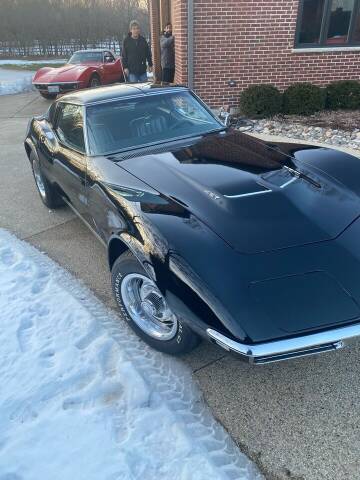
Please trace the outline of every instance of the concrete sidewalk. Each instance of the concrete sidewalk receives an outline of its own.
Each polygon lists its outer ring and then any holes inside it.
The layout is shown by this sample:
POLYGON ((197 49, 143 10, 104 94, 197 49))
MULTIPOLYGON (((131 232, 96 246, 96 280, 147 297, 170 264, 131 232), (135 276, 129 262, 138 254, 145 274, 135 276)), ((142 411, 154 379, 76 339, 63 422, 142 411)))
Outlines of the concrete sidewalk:
MULTIPOLYGON (((229 431, 242 450, 258 464, 268 479, 325 480, 360 480, 360 386, 359 363, 360 345, 333 354, 259 367, 252 367, 226 354, 221 350, 204 342, 197 351, 185 357, 184 361, 192 368, 215 415, 229 431)), ((28 118, 34 114, 42 113, 50 104, 33 93, 21 95, 0 97, 0 227, 4 227, 42 250, 91 288, 108 307, 116 308, 112 297, 105 249, 67 208, 54 212, 42 206, 36 190, 22 144, 26 129, 28 118)))

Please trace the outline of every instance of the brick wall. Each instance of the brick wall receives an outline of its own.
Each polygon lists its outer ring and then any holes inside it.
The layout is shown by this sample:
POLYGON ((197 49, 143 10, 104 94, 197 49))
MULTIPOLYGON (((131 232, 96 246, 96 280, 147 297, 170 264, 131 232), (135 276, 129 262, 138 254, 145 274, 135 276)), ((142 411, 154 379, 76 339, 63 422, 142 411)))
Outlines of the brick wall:
MULTIPOLYGON (((194 90, 214 108, 225 104, 238 105, 239 92, 251 84, 270 83, 282 89, 293 83, 307 81, 323 86, 333 80, 344 79, 360 79, 360 51, 350 52, 341 51, 314 53, 298 53, 293 51, 299 0, 194 0, 194 90), (231 87, 228 84, 229 80, 236 80, 237 87, 231 87)), ((171 0, 171 15, 176 42, 176 69, 175 82, 187 84, 187 0, 171 0)), ((155 21, 159 0, 150 0, 153 4, 151 18, 153 38, 156 40, 155 29, 159 28, 159 21, 155 21)))
POLYGON ((181 84, 186 84, 188 72, 187 67, 187 0, 172 0, 171 9, 171 15, 173 27, 173 32, 175 36, 175 49, 176 67, 175 82, 181 84))
MULTIPOLYGON (((283 89, 290 84, 301 81, 308 81, 321 85, 337 79, 358 79, 360 75, 360 52, 302 53, 293 53, 294 40, 298 10, 298 0, 196 0, 194 4, 195 58, 194 87, 197 93, 213 107, 228 103, 235 106, 238 102, 239 92, 249 84, 272 83, 283 89), (230 88, 227 83, 231 78, 237 82, 237 87, 230 88)), ((173 20, 176 26, 177 58, 177 81, 185 81, 186 59, 186 0, 173 0, 173 20)))

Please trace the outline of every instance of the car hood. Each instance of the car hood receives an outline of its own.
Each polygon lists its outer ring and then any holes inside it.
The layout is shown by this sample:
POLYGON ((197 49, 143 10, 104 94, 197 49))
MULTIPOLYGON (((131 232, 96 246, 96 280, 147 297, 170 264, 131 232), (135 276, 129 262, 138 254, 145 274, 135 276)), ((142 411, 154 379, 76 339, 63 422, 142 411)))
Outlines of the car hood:
POLYGON ((34 77, 34 81, 38 82, 40 81, 44 82, 65 81, 71 81, 75 80, 83 74, 91 65, 75 65, 67 64, 62 67, 56 68, 44 68, 39 70, 34 77))
MULTIPOLYGON (((282 144, 268 144, 236 131, 223 134, 212 135, 181 146, 157 151, 149 151, 144 155, 125 157, 120 161, 119 165, 164 195, 177 201, 199 218, 232 247, 241 253, 252 254, 330 240, 341 234, 360 214, 359 194, 326 172, 326 165, 322 164, 322 169, 311 166, 311 156, 307 147, 307 163, 295 159, 294 151, 303 148, 297 145, 289 156, 289 144, 281 152, 282 144), (299 179, 293 171, 301 172, 305 177, 299 179)), ((317 155, 317 148, 313 147, 312 154, 315 160, 317 155)))

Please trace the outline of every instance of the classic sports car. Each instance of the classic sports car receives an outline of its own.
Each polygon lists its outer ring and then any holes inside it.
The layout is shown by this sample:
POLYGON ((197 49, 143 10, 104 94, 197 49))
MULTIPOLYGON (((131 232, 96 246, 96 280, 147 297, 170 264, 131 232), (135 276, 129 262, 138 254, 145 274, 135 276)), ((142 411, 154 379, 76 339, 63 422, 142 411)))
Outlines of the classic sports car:
POLYGON ((224 126, 195 94, 187 88, 124 84, 68 94, 54 102, 47 114, 30 121, 25 141, 25 147, 41 199, 48 208, 56 208, 66 203, 81 217, 107 249, 114 296, 125 318, 138 335, 152 346, 164 352, 175 354, 188 351, 197 346, 200 336, 209 339, 225 349, 259 364, 335 350, 360 334, 360 160, 335 150, 302 145, 264 142, 224 126))
POLYGON ((33 79, 33 84, 43 97, 49 99, 55 98, 58 94, 88 87, 96 87, 103 85, 124 81, 124 76, 120 57, 116 58, 114 54, 108 50, 95 49, 91 50, 78 51, 74 53, 66 65, 58 68, 46 67, 39 69, 36 73, 33 79))

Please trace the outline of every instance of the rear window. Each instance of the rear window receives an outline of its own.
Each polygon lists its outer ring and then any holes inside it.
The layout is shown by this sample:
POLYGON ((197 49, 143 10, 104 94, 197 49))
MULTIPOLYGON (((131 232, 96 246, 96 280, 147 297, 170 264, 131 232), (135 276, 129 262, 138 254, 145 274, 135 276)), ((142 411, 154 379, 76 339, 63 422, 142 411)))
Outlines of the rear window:
POLYGON ((189 136, 195 136, 223 128, 222 124, 188 91, 155 95, 150 95, 121 100, 87 107, 87 124, 90 153, 94 155, 108 154, 189 136))

